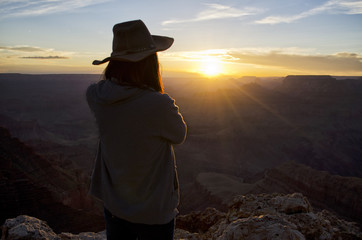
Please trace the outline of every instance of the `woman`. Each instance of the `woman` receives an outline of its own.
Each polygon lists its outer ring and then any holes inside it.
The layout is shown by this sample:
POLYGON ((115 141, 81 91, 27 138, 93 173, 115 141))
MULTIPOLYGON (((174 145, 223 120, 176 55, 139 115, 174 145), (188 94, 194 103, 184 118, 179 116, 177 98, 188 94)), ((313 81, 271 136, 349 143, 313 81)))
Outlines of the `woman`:
POLYGON ((163 92, 163 87, 159 71, 157 52, 168 49, 174 43, 172 38, 151 35, 141 19, 115 25, 113 29, 114 36, 111 56, 101 61, 96 60, 92 63, 97 65, 110 61, 104 73, 106 79, 91 85, 87 90, 87 97, 88 103, 96 119, 100 138, 97 156, 91 180, 90 193, 104 202, 107 239, 159 239, 173 239, 174 225, 174 218, 178 212, 179 192, 174 153, 172 144, 182 144, 186 135, 186 125, 173 99, 163 92))

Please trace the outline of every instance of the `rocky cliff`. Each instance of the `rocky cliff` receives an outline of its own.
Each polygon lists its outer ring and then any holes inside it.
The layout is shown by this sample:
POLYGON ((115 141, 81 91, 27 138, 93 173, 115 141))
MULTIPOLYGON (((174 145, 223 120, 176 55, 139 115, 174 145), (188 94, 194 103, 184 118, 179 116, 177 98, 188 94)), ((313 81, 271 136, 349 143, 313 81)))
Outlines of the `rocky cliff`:
POLYGON ((73 232, 86 231, 87 229, 102 228, 103 224, 103 217, 95 211, 96 207, 86 196, 86 182, 81 173, 74 169, 65 169, 35 154, 32 149, 26 146, 17 139, 11 137, 8 131, 0 127, 0 221, 22 214, 27 214, 47 220, 57 232, 67 230, 73 232), (84 221, 84 219, 92 219, 89 221, 84 221))
MULTIPOLYGON (((179 216, 176 221, 175 239, 206 240, 274 239, 292 240, 315 239, 362 239, 362 233, 356 224, 339 219, 331 213, 325 210, 319 212, 315 212, 308 201, 302 194, 295 193, 290 195, 278 194, 269 194, 238 196, 230 203, 226 212, 221 212, 213 208, 209 208, 201 212, 194 212, 187 215, 179 216)), ((99 240, 106 240, 105 231, 96 233, 92 232, 81 233, 76 235, 69 233, 56 234, 45 222, 30 216, 21 215, 15 218, 6 220, 2 228, 2 240, 18 240, 22 239, 33 240, 47 239, 58 240, 86 240, 90 239, 99 240)))
POLYGON ((344 177, 336 175, 332 175, 325 171, 318 171, 309 167, 293 162, 289 162, 283 164, 277 168, 271 169, 265 172, 264 179, 258 182, 257 186, 261 188, 259 192, 281 192, 285 193, 296 192, 301 192, 310 199, 314 206, 323 209, 334 211, 339 215, 357 222, 362 226, 362 179, 353 177, 344 177))
MULTIPOLYGON (((319 171, 307 166, 290 161, 282 164, 275 168, 269 169, 251 178, 239 179, 228 175, 209 172, 207 173, 200 173, 197 178, 199 195, 204 196, 206 203, 210 198, 212 203, 219 203, 218 208, 221 209, 225 208, 225 203, 231 201, 234 196, 242 194, 243 195, 251 193, 255 194, 268 193, 270 194, 275 192, 287 194, 295 192, 299 192, 306 196, 315 207, 319 209, 325 209, 335 212, 339 216, 356 222, 362 227, 362 179, 353 177, 344 177, 336 175, 332 175, 325 171, 319 171)), ((197 196, 195 201, 199 201, 201 197, 197 196)))

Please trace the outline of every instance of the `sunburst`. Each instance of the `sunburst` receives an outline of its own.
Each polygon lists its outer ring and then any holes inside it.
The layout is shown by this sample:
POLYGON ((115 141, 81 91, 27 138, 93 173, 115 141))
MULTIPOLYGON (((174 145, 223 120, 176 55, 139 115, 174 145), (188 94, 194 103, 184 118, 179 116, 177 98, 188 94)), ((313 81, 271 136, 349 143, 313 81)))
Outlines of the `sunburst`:
POLYGON ((217 59, 213 57, 208 57, 201 62, 199 72, 205 76, 210 77, 214 77, 220 75, 223 71, 222 67, 222 63, 217 59))

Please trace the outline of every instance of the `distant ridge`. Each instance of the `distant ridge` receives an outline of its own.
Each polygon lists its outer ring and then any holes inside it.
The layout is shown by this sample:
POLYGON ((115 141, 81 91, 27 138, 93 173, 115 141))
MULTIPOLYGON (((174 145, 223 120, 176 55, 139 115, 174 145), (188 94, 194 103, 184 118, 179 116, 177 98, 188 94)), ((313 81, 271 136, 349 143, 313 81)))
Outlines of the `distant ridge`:
POLYGON ((313 85, 330 84, 337 80, 333 77, 329 75, 289 75, 284 79, 283 83, 284 85, 297 84, 309 85, 313 85))
POLYGON ((360 95, 362 88, 362 83, 361 79, 355 78, 346 78, 342 80, 336 80, 338 79, 329 75, 290 75, 285 77, 280 88, 280 90, 286 93, 292 94, 295 96, 301 96, 304 98, 319 97, 321 93, 323 96, 327 97, 331 100, 334 98, 342 98, 350 97, 353 95, 360 95))

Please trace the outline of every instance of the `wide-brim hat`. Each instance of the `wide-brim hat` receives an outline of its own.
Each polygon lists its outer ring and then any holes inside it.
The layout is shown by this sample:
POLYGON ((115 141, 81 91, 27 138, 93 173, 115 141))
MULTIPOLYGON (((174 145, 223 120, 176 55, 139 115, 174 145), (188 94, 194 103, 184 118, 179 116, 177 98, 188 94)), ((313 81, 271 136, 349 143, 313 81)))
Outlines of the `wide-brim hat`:
POLYGON ((159 51, 163 51, 169 48, 174 43, 174 39, 169 37, 163 36, 151 35, 145 24, 140 20, 135 20, 117 24, 113 28, 113 35, 114 35, 112 47, 112 51, 111 56, 106 58, 102 60, 94 60, 92 65, 97 65, 102 64, 111 60, 127 61, 132 62, 136 62, 141 60, 159 51))

